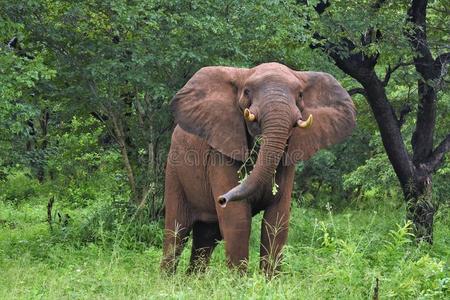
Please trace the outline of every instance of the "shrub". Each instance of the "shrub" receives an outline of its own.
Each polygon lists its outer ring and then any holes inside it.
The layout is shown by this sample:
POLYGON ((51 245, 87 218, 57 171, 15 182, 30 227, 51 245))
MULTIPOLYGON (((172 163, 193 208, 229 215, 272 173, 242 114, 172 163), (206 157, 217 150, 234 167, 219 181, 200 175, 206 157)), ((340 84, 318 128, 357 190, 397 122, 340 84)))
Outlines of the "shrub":
POLYGON ((0 199, 12 202, 18 204, 23 201, 29 200, 37 195, 39 191, 39 182, 24 171, 11 171, 6 177, 6 181, 0 181, 0 199))
POLYGON ((123 201, 114 201, 97 209, 93 213, 88 219, 81 224, 79 234, 79 238, 81 242, 86 243, 93 242, 102 244, 107 247, 111 247, 119 246, 131 249, 140 248, 144 249, 150 245, 161 247, 163 237, 162 222, 150 222, 149 213, 149 207, 147 206, 140 208, 123 201))

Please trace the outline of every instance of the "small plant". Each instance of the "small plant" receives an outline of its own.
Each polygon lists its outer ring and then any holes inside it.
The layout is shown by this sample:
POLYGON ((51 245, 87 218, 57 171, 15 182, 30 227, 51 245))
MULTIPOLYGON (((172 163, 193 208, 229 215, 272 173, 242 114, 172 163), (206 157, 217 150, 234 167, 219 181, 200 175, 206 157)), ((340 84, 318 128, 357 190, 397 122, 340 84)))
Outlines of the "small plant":
POLYGON ((279 236, 283 231, 287 230, 286 223, 282 216, 277 215, 276 219, 275 224, 271 224, 264 220, 265 226, 266 234, 268 238, 268 247, 265 247, 262 243, 261 245, 267 253, 267 257, 262 257, 262 262, 265 266, 266 274, 269 278, 273 278, 280 273, 280 269, 283 262, 283 251, 279 247, 277 240, 279 236))
POLYGON ((402 247, 403 247, 403 245, 411 243, 414 236, 411 232, 412 226, 413 226, 412 222, 408 220, 403 226, 397 225, 397 230, 390 230, 389 236, 391 237, 391 241, 387 241, 386 248, 389 250, 394 251, 402 247))

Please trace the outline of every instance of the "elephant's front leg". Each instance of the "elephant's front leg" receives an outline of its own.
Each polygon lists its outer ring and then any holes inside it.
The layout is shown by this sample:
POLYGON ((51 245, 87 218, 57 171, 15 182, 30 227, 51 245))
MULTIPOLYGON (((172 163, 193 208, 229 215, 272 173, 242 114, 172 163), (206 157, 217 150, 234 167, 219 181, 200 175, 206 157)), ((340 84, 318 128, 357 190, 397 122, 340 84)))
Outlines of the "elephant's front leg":
POLYGON ((217 207, 220 227, 225 244, 225 250, 227 258, 227 262, 229 266, 238 268, 240 271, 245 272, 247 268, 249 255, 249 241, 251 225, 251 213, 250 206, 247 202, 241 201, 243 202, 237 202, 229 203, 226 208, 217 207))
POLYGON ((220 163, 210 167, 209 172, 209 176, 217 213, 221 234, 225 243, 225 250, 227 258, 227 262, 230 267, 235 267, 244 272, 247 268, 249 252, 249 240, 251 224, 251 207, 245 200, 241 201, 228 203, 226 207, 222 208, 217 202, 218 197, 238 185, 237 171, 239 166, 229 161, 224 157, 225 163, 220 163))
POLYGON ((280 182, 279 196, 279 200, 274 203, 265 210, 261 227, 260 265, 261 268, 270 278, 281 269, 282 249, 286 242, 288 234, 288 230, 290 211, 291 196, 294 172, 294 168, 288 167, 277 172, 279 175, 277 182, 280 182))

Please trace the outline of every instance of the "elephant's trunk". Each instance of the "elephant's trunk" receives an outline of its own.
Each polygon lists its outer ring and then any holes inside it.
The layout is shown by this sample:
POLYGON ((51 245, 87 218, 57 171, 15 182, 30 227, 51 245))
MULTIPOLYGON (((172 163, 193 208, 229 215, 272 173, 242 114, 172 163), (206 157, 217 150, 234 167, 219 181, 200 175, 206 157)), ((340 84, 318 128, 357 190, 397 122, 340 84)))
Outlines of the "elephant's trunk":
POLYGON ((265 115, 261 115, 262 143, 257 160, 251 173, 241 184, 235 187, 223 195, 219 196, 218 203, 224 208, 229 201, 235 201, 247 198, 256 192, 260 187, 272 184, 273 176, 285 149, 290 129, 292 128, 293 119, 291 111, 286 103, 282 101, 272 101, 268 101, 267 107, 261 111, 266 111, 265 115))

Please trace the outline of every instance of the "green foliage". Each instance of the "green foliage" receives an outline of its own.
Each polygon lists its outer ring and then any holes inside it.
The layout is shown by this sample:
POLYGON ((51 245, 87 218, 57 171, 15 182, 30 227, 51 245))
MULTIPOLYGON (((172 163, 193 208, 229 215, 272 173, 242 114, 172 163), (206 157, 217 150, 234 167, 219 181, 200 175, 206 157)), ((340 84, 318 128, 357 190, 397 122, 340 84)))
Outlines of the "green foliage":
POLYGON ((126 196, 128 193, 128 188, 125 181, 125 176, 121 168, 120 155, 109 146, 99 147, 98 145, 104 137, 104 127, 95 119, 91 117, 84 119, 74 117, 67 123, 61 124, 59 130, 54 134, 54 138, 58 141, 58 146, 55 150, 52 156, 48 158, 48 168, 49 172, 54 178, 50 181, 45 183, 44 185, 49 196, 53 195, 67 207, 73 208, 82 207, 96 203, 109 203, 118 196, 126 196))
MULTIPOLYGON (((117 204, 104 208, 101 213, 115 215, 112 219, 113 230, 106 230, 107 224, 91 222, 92 228, 97 227, 99 240, 80 242, 73 234, 71 239, 61 239, 57 226, 51 232, 41 218, 45 209, 45 202, 29 205, 25 203, 18 208, 0 202, 0 264, 4 276, 0 276, 0 298, 59 298, 68 296, 79 298, 193 298, 200 299, 257 298, 314 299, 340 298, 349 299, 372 298, 377 277, 379 279, 379 298, 406 299, 446 299, 450 295, 448 259, 450 254, 448 247, 450 233, 448 207, 444 207, 436 225, 436 236, 434 245, 414 245, 409 232, 409 223, 397 225, 397 220, 403 216, 403 210, 381 205, 377 210, 347 210, 336 214, 331 208, 326 212, 314 209, 303 209, 293 205, 289 239, 282 263, 283 272, 269 281, 258 271, 259 230, 253 230, 251 238, 249 273, 243 276, 226 269, 223 242, 215 251, 210 266, 204 275, 187 275, 184 271, 189 261, 189 244, 182 255, 178 273, 172 277, 163 276, 158 270, 161 257, 160 223, 148 223, 141 231, 155 234, 154 242, 142 247, 131 234, 133 223, 126 222, 122 214, 134 213, 117 204)), ((74 211, 66 232, 86 222, 82 216, 92 213, 92 207, 74 211)), ((262 216, 256 216, 252 227, 258 229, 262 216)))
MULTIPOLYGON (((362 176, 356 176, 359 180, 352 189, 347 188, 345 181, 347 177, 356 172, 358 168, 364 167, 367 160, 371 158, 372 153, 374 150, 373 144, 369 143, 370 137, 369 130, 362 125, 358 125, 353 135, 343 143, 320 151, 310 159, 304 162, 300 162, 296 167, 296 184, 294 192, 299 195, 298 197, 302 205, 325 208, 327 203, 330 202, 336 207, 346 207, 351 200, 367 190, 367 186, 362 187, 362 183, 372 179, 375 173, 368 172, 362 176)), ((379 186, 381 182, 376 182, 369 187, 379 186)))
MULTIPOLYGON (((343 77, 323 54, 308 47, 312 40, 319 45, 322 41, 311 33, 318 32, 336 42, 345 37, 357 45, 356 51, 380 55, 378 72, 382 75, 387 66, 413 57, 403 32, 406 2, 386 3, 376 12, 371 1, 361 1, 350 7, 343 1, 336 1, 319 17, 313 10, 316 0, 300 6, 294 1, 254 1, 244 4, 238 1, 109 1, 94 0, 78 2, 60 0, 50 1, 3 2, 0 7, 4 13, 1 19, 2 34, 9 39, 17 37, 18 47, 1 46, 0 100, 0 124, 2 140, 0 150, 7 154, 0 157, 1 172, 5 173, 18 162, 31 170, 33 174, 43 173, 58 181, 53 185, 72 185, 101 165, 104 171, 115 173, 118 179, 127 181, 128 188, 120 187, 121 192, 129 192, 132 202, 151 201, 157 210, 161 210, 165 159, 169 143, 172 121, 168 108, 170 98, 196 70, 206 65, 252 66, 263 61, 279 61, 299 69, 328 71, 336 75, 348 90, 356 85, 354 81, 343 77), (384 34, 378 43, 365 45, 360 37, 369 27, 380 30, 384 34), (38 126, 45 111, 51 113, 48 128, 38 126), (67 128, 77 122, 85 123, 76 134, 67 128), (107 145, 102 144, 101 139, 109 140, 107 145), (121 151, 113 155, 112 148, 121 151), (86 157, 78 157, 83 150, 86 157)), ((358 129, 348 142, 316 155, 313 159, 298 167, 296 192, 311 205, 321 207, 330 201, 339 206, 348 205, 350 196, 370 195, 386 189, 392 174, 385 158, 379 155, 383 152, 380 138, 376 133, 377 127, 363 98, 354 96, 358 111, 358 129), (378 169, 384 170, 383 176, 378 176, 378 169), (316 201, 319 196, 324 200, 316 201)), ((415 101, 417 75, 412 66, 403 66, 393 74, 387 90, 395 110, 415 101)), ((447 134, 450 99, 446 91, 442 91, 438 105, 440 118, 436 131, 440 139, 447 134)), ((431 28, 438 28, 441 4, 435 2, 429 14, 431 28)), ((409 141, 415 126, 412 118, 407 118, 403 128, 404 137, 409 141)), ((446 38, 445 32, 440 35, 431 30, 430 39, 436 42, 446 38)), ((444 201, 447 190, 439 183, 437 199, 444 201)), ((446 176, 437 175, 437 183, 446 176)))
POLYGON ((163 238, 162 224, 155 222, 150 224, 148 218, 150 211, 149 206, 138 208, 130 205, 123 201, 116 201, 98 208, 82 223, 77 234, 80 236, 74 237, 84 243, 97 243, 106 248, 112 247, 112 248, 141 249, 146 249, 150 246, 154 246, 161 247, 163 238))
POLYGON ((344 188, 350 190, 360 188, 366 192, 378 194, 382 197, 391 189, 395 190, 397 187, 391 184, 396 181, 395 174, 385 154, 381 153, 373 156, 365 162, 366 163, 344 177, 344 188))
MULTIPOLYGON (((21 36, 27 54, 38 53, 33 63, 48 66, 56 72, 51 73, 38 70, 33 78, 40 83, 34 91, 38 98, 46 100, 45 106, 55 106, 54 114, 62 119, 54 120, 57 125, 64 121, 73 123, 72 114, 83 119, 88 114, 93 114, 102 122, 96 127, 106 133, 115 141, 114 145, 121 151, 121 157, 127 176, 132 202, 157 201, 162 191, 163 176, 172 120, 168 110, 168 102, 175 91, 181 87, 192 74, 202 66, 219 64, 234 65, 253 65, 258 62, 290 57, 299 38, 305 39, 304 29, 305 21, 291 22, 292 18, 304 13, 291 1, 269 1, 255 1, 243 5, 238 1, 170 1, 119 1, 107 2, 99 0, 81 2, 61 1, 28 2, 19 4, 5 3, 0 7, 27 35, 21 36), (281 26, 266 26, 275 22, 281 26)), ((56 134, 50 142, 54 147, 65 136, 56 134)), ((46 155, 39 155, 41 169, 47 167, 46 155)), ((64 148, 58 145, 58 150, 64 152, 64 148)), ((9 78, 10 86, 15 83, 9 78)), ((155 203, 159 210, 161 203, 155 203)), ((15 32, 12 28, 9 35, 15 32)))
MULTIPOLYGON (((19 155, 24 153, 21 148, 18 152, 15 146, 19 141, 22 142, 30 135, 30 128, 25 125, 28 120, 37 116, 39 111, 33 102, 37 101, 36 88, 40 81, 45 80, 50 80, 55 77, 56 71, 49 66, 45 60, 45 52, 40 49, 28 52, 23 51, 23 47, 32 45, 24 45, 22 40, 26 38, 28 33, 23 23, 16 20, 10 16, 2 14, 0 17, 0 36, 7 39, 7 43, 0 43, 0 153, 9 155, 1 155, 0 160, 0 166, 6 166, 10 167, 18 162, 16 160, 24 159, 19 155), (16 46, 12 46, 15 39, 16 46)), ((4 4, 0 4, 1 9, 4 4)))
POLYGON ((9 202, 17 204, 24 201, 29 201, 35 198, 39 193, 41 189, 37 180, 31 177, 29 173, 26 173, 21 170, 10 170, 4 181, 0 181, 0 189, 1 187, 0 199, 9 202))
POLYGON ((239 183, 242 183, 248 176, 251 172, 255 164, 258 157, 258 153, 262 142, 262 136, 257 136, 254 141, 253 145, 249 152, 249 154, 247 158, 242 164, 238 170, 237 172, 239 180, 239 183))

